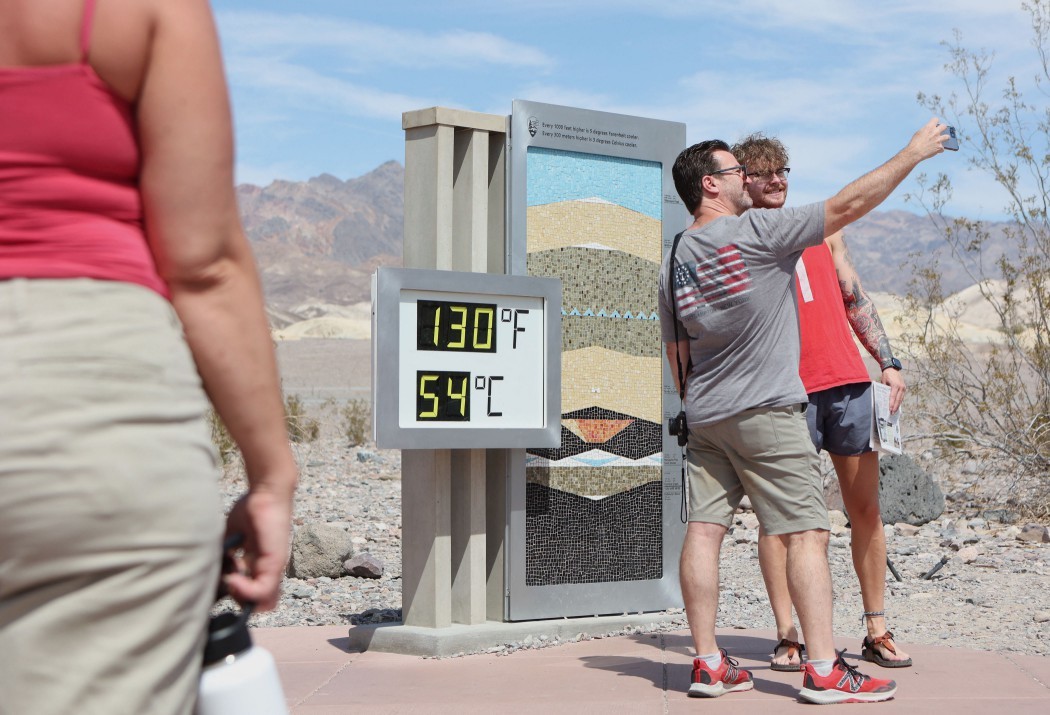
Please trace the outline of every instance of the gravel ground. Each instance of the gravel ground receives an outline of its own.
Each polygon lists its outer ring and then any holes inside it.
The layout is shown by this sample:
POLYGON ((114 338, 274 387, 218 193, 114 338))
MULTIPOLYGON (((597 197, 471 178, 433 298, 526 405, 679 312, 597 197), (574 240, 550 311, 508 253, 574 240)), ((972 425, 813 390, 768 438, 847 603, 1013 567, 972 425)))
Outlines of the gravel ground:
MULTIPOLYGON (((1050 655, 1050 544, 1019 541, 1020 524, 1005 524, 980 518, 974 509, 958 509, 949 501, 949 511, 911 536, 887 525, 889 557, 903 580, 887 575, 887 610, 890 626, 906 650, 909 643, 941 644, 978 649, 1050 655), (944 555, 951 558, 930 581, 922 578, 944 555)), ((256 626, 359 624, 400 620, 401 574, 400 452, 348 446, 340 436, 325 436, 311 444, 296 445, 301 472, 294 523, 323 522, 341 525, 352 535, 356 552, 367 552, 385 564, 382 578, 286 579, 279 609, 252 617, 256 626)), ((742 512, 723 546, 721 566, 722 582, 718 627, 772 629, 774 625, 758 567, 754 514, 742 512)), ((835 633, 862 637, 860 590, 852 569, 848 528, 834 527, 829 550, 835 597, 835 633)), ((228 502, 244 488, 238 469, 232 468, 222 483, 228 502)), ((660 628, 673 631, 686 626, 684 616, 660 628)), ((538 647, 557 643, 552 640, 523 646, 538 647)))
MULTIPOLYGON (((887 574, 886 610, 889 624, 903 648, 919 643, 1050 656, 1050 543, 1031 543, 1017 538, 1024 523, 1011 518, 1012 507, 989 513, 996 504, 968 502, 981 476, 972 464, 956 473, 935 474, 949 500, 944 515, 916 531, 886 526, 888 554, 903 581, 887 574), (944 557, 951 558, 929 581, 921 578, 944 557)), ((298 355, 316 355, 319 347, 344 370, 367 355, 367 341, 305 341, 292 345, 277 345, 286 392, 305 393, 307 408, 322 426, 319 440, 294 446, 302 475, 295 508, 295 525, 321 521, 340 525, 352 535, 356 553, 367 552, 385 564, 382 578, 286 579, 279 608, 272 612, 253 615, 253 625, 266 627, 373 623, 401 620, 401 566, 400 451, 348 445, 340 412, 345 396, 311 388, 316 365, 294 358, 298 355)), ((722 548, 719 628, 774 629, 774 625, 758 566, 754 514, 742 512, 722 548)), ((862 635, 860 590, 851 563, 848 528, 833 527, 829 556, 834 585, 835 634, 856 636, 858 648, 862 635)), ((233 464, 221 482, 228 505, 245 488, 241 469, 233 464)), ((500 652, 558 644, 554 638, 506 645, 500 652)), ((670 612, 682 616, 653 630, 679 630, 687 625, 681 610, 670 612)), ((368 372, 351 372, 360 383, 352 389, 367 396, 368 372)), ((927 459, 922 466, 933 471, 936 461, 927 459)))

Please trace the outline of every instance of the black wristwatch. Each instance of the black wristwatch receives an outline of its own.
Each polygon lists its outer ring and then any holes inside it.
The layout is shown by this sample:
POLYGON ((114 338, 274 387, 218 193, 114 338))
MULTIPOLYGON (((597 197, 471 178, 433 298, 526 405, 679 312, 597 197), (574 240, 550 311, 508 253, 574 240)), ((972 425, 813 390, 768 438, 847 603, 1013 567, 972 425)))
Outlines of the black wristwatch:
POLYGON ((892 368, 898 371, 902 371, 902 365, 900 361, 895 357, 891 357, 887 362, 881 365, 881 369, 884 370, 892 368))

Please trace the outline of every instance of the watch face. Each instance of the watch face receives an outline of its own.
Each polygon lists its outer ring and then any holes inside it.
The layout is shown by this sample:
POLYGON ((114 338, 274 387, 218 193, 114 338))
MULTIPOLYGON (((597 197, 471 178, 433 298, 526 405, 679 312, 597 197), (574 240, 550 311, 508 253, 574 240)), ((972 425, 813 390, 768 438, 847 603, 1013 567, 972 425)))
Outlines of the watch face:
POLYGON ((890 367, 899 371, 902 370, 902 365, 898 358, 890 358, 890 364, 886 367, 890 367))

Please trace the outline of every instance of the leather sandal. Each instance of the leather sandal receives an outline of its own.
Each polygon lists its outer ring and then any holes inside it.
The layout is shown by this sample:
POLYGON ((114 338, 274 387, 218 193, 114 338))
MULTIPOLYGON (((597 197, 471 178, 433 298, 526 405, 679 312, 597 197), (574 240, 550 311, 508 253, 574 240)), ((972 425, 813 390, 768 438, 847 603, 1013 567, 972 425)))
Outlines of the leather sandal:
POLYGON ((798 656, 799 662, 782 664, 773 662, 770 663, 770 669, 774 671, 789 672, 798 672, 803 669, 802 660, 802 655, 805 651, 805 646, 801 643, 784 638, 776 646, 771 658, 776 656, 776 651, 782 648, 788 648, 787 658, 791 659, 793 650, 798 656))
POLYGON ((892 632, 888 631, 881 636, 874 638, 867 636, 864 639, 862 645, 862 656, 865 660, 887 668, 895 668, 908 667, 912 665, 912 659, 908 658, 904 660, 892 660, 884 658, 879 652, 878 647, 880 646, 895 654, 897 652, 892 641, 893 637, 892 632))

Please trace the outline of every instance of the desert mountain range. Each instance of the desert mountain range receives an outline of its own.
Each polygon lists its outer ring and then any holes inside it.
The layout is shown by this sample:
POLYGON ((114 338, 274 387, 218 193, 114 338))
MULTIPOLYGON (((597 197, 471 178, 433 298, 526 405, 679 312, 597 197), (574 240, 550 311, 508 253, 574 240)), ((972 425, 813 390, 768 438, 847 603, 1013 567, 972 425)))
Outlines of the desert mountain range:
MULTIPOLYGON (((276 181, 265 187, 246 184, 236 187, 243 220, 261 272, 270 320, 276 338, 329 337, 370 338, 370 276, 379 265, 400 265, 403 228, 403 166, 391 160, 362 176, 344 181, 326 173, 303 182, 276 181)), ((851 256, 867 290, 877 294, 876 303, 892 333, 892 317, 900 308, 896 297, 907 293, 914 268, 937 258, 945 293, 957 293, 964 306, 963 322, 972 324, 975 340, 995 333, 970 278, 951 257, 940 233, 928 217, 904 211, 873 212, 845 230, 851 256)), ((992 225, 991 256, 994 260, 1005 247, 1001 225, 992 225)))

